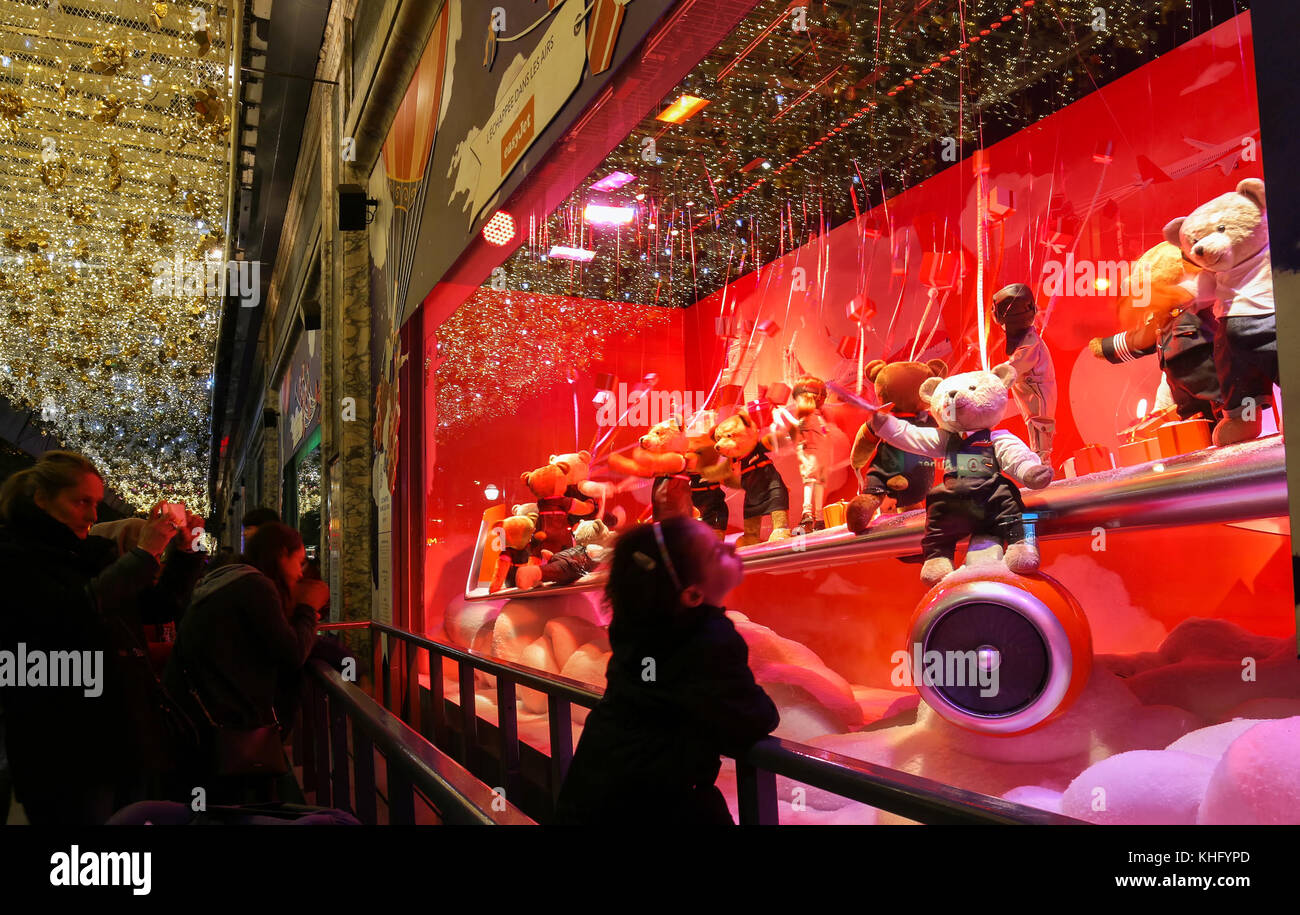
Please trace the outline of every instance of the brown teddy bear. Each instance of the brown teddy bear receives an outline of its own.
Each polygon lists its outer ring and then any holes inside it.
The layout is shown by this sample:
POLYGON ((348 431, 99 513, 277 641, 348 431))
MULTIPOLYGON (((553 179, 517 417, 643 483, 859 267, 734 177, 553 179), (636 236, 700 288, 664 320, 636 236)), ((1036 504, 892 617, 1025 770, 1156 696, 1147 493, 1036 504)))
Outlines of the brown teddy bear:
POLYGON ((714 427, 712 435, 719 453, 731 459, 738 469, 741 487, 745 494, 743 514, 744 533, 736 542, 737 548, 759 543, 763 517, 771 515, 772 529, 768 542, 788 539, 791 535, 788 525, 789 492, 772 460, 770 452, 776 449, 772 434, 764 434, 750 415, 742 409, 714 427))
MULTIPOLYGON (((553 464, 562 464, 568 467, 567 476, 568 485, 564 494, 571 498, 593 502, 598 512, 606 503, 611 493, 610 485, 590 480, 590 471, 592 456, 588 450, 574 453, 551 455, 549 461, 553 464)), ((568 521, 571 527, 584 519, 583 515, 569 514, 568 521)), ((602 520, 611 527, 615 524, 612 515, 608 515, 602 520)))
POLYGON ((989 371, 966 372, 947 378, 929 377, 921 385, 920 394, 939 428, 928 428, 899 419, 882 409, 874 413, 869 422, 878 437, 908 452, 943 459, 943 486, 935 487, 926 497, 927 519, 922 545, 924 560, 920 578, 932 586, 952 572, 956 545, 960 539, 981 535, 999 538, 1006 547, 1005 564, 1014 573, 1034 572, 1040 563, 1037 547, 1026 538, 1022 500, 1015 479, 1036 490, 1049 485, 1053 471, 1013 433, 991 429, 1005 414, 1016 372, 1007 362, 989 371))
POLYGON ((1218 323, 1206 301, 1197 299, 1199 267, 1184 258, 1179 247, 1163 241, 1145 252, 1134 264, 1120 291, 1119 306, 1121 312, 1136 311, 1140 314, 1138 327, 1103 338, 1095 338, 1088 343, 1092 354, 1116 365, 1156 354, 1164 377, 1151 412, 1166 413, 1185 420, 1200 416, 1213 421, 1221 394, 1214 361, 1213 342, 1218 323))
POLYGON ((720 454, 712 437, 716 416, 711 410, 697 415, 688 430, 686 462, 692 501, 698 517, 712 528, 720 537, 725 536, 729 521, 729 514, 724 487, 741 488, 740 480, 729 458, 720 454))
POLYGON ((596 509, 593 503, 567 496, 569 466, 563 462, 546 465, 533 471, 521 474, 521 481, 535 494, 538 517, 538 529, 533 539, 540 541, 539 545, 556 553, 573 545, 573 535, 567 519, 568 514, 589 515, 596 509))
MULTIPOLYGON (((861 483, 859 494, 850 501, 846 514, 847 527, 856 535, 865 531, 886 497, 892 496, 898 511, 909 511, 920 506, 935 480, 935 464, 932 458, 911 453, 880 440, 871 430, 869 423, 864 423, 858 431, 852 447, 850 462, 861 483)), ((865 366, 865 376, 873 382, 879 403, 895 405, 891 414, 919 426, 935 427, 920 392, 922 384, 931 378, 943 378, 948 372, 946 362, 936 359, 925 363, 873 360, 865 366)))
POLYGON ((529 568, 538 568, 538 561, 531 551, 535 529, 533 520, 526 514, 515 514, 504 518, 498 535, 503 539, 495 571, 489 586, 489 593, 495 593, 504 588, 531 587, 531 584, 524 584, 521 578, 536 582, 527 578, 529 568))
POLYGON ((640 439, 638 445, 628 454, 614 453, 609 456, 609 466, 614 472, 629 476, 653 478, 651 493, 652 518, 657 521, 672 517, 693 517, 693 505, 691 497, 690 476, 686 471, 689 443, 680 417, 674 416, 651 427, 640 439))
POLYGON ((1219 320, 1214 342, 1214 354, 1223 401, 1224 414, 1214 431, 1214 444, 1223 445, 1255 438, 1261 430, 1260 409, 1272 404, 1272 389, 1279 381, 1274 300, 1264 183, 1257 178, 1243 179, 1233 192, 1225 193, 1196 208, 1190 215, 1169 221, 1164 230, 1166 241, 1179 246, 1184 256, 1203 271, 1198 278, 1198 296, 1213 300, 1213 315, 1219 320))

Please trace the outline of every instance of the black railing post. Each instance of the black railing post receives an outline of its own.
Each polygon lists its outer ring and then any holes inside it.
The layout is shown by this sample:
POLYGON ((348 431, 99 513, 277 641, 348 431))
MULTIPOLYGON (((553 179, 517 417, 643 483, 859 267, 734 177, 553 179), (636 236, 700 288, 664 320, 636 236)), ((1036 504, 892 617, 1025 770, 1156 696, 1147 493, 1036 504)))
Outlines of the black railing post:
POLYGON ((519 783, 520 763, 515 682, 509 675, 499 674, 497 678, 498 729, 499 745, 500 775, 501 787, 507 798, 514 797, 519 783))
POLYGON ((352 811, 351 794, 349 782, 348 729, 346 712, 335 702, 329 702, 330 717, 332 772, 332 798, 334 807, 352 811))
POLYGON ((410 715, 404 720, 416 731, 422 733, 421 720, 419 663, 421 652, 415 644, 404 644, 405 659, 406 695, 406 702, 410 715))
POLYGON ((777 803, 775 774, 737 760, 736 764, 737 776, 737 800, 741 825, 779 825, 779 811, 777 803))
POLYGON ((378 824, 377 813, 374 751, 373 745, 369 737, 363 733, 361 728, 353 728, 353 745, 356 792, 356 816, 366 825, 374 825, 378 824))
POLYGON ((573 750, 571 714, 571 703, 553 693, 548 693, 548 721, 551 747, 550 762, 551 796, 553 800, 558 799, 561 786, 565 777, 572 758, 573 750))
POLYGON ((467 661, 461 660, 458 667, 459 683, 459 696, 463 742, 460 762, 468 769, 474 772, 476 755, 477 739, 474 666, 467 661))
POLYGON ((314 702, 314 720, 312 754, 314 778, 309 782, 314 793, 316 806, 331 807, 330 774, 330 732, 328 716, 327 698, 323 690, 316 690, 314 702))
POLYGON ((446 746, 446 710, 445 687, 443 676, 443 655, 433 648, 429 648, 430 674, 431 710, 430 730, 434 746, 446 746))
POLYGON ((414 791, 409 779, 386 758, 389 820, 389 825, 414 825, 414 791))

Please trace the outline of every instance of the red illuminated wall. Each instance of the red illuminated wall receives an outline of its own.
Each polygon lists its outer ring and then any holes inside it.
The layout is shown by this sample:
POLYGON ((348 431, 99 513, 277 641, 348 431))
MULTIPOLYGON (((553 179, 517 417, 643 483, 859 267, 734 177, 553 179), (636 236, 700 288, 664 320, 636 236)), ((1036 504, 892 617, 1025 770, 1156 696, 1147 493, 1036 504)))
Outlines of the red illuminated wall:
MULTIPOLYGON (((572 298, 531 296, 522 317, 506 331, 516 341, 491 349, 504 365, 477 390, 464 389, 467 395, 482 394, 483 407, 474 412, 472 421, 441 429, 436 411, 439 378, 449 374, 432 367, 439 359, 438 342, 452 324, 426 330, 424 353, 431 365, 425 379, 425 409, 427 520, 424 577, 425 631, 437 631, 445 604, 463 592, 484 509, 503 502, 508 505, 536 501, 519 476, 546 463, 552 454, 591 450, 607 430, 598 428, 594 402, 596 375, 608 372, 630 387, 652 372, 659 375, 658 390, 683 390, 686 382, 682 355, 683 311, 572 298), (521 382, 527 360, 551 356, 526 342, 541 334, 588 335, 595 328, 602 342, 566 353, 576 380, 570 385, 559 368, 554 382, 531 390, 521 382), (503 496, 493 502, 483 494, 488 483, 500 487, 503 496), (518 402, 502 403, 505 391, 514 395, 518 402)), ((458 334, 499 334, 502 330, 489 319, 487 327, 476 324, 475 309, 490 315, 506 297, 525 298, 516 293, 481 290, 452 317, 458 334)), ((610 503, 634 518, 647 498, 635 482, 610 503)), ((624 426, 608 439, 599 454, 634 443, 644 427, 624 426)), ((458 379, 473 377, 472 366, 460 366, 458 379)), ((602 474, 598 463, 592 476, 602 474)))

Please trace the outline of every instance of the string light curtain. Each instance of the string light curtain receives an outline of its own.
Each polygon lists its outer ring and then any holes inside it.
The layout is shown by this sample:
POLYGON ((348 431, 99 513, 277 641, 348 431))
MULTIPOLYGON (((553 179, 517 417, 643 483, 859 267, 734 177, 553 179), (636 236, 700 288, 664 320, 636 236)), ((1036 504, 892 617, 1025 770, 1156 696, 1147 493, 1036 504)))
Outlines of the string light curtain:
POLYGON ((230 48, 233 2, 162 3, 143 0, 0 0, 0 395, 34 414, 63 444, 96 460, 108 484, 139 509, 161 498, 180 500, 205 514, 211 375, 225 263, 230 115, 235 77, 230 48))
POLYGON ((781 0, 760 0, 754 11, 669 94, 568 200, 536 228, 503 268, 511 289, 646 304, 684 307, 937 172, 1079 98, 1158 53, 1158 28, 1173 22, 1189 34, 1191 0, 1114 0, 1101 5, 1091 0, 811 0, 804 6, 781 0), (635 210, 624 225, 593 225, 583 218, 589 203, 635 210), (671 122, 658 117, 686 95, 708 101, 697 114, 671 122), (584 249, 584 261, 551 255, 555 246, 584 249), (627 183, 602 184, 614 175, 629 175, 627 183))

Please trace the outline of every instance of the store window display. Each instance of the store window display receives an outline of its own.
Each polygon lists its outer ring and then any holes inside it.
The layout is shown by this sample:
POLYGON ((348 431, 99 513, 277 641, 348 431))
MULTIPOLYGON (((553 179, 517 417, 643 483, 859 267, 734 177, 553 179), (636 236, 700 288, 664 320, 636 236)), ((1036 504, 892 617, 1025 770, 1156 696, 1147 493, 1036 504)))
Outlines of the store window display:
MULTIPOLYGON (((735 597, 757 680, 781 707, 781 735, 980 791, 1065 810, 1095 762, 1120 758, 1097 777, 1145 779, 1124 753, 1166 753, 1176 740, 1239 716, 1300 715, 1282 438, 1276 421, 1277 371, 1250 14, 1233 12, 1209 24, 1119 3, 1104 34, 1088 29, 1083 4, 897 4, 848 1, 808 13, 821 45, 777 27, 788 5, 765 1, 651 113, 502 264, 508 288, 482 287, 433 332, 447 358, 427 379, 438 411, 430 514, 457 534, 427 551, 439 574, 424 596, 433 635, 601 687, 610 651, 599 593, 603 537, 648 521, 695 515, 736 548, 749 569, 735 597), (548 457, 585 456, 546 493, 591 502, 594 511, 557 513, 541 554, 512 558, 494 546, 513 506, 543 498, 519 476, 548 457), (1016 708, 924 682, 927 650, 967 652, 1023 692, 1016 708), (500 360, 527 380, 498 390, 470 381, 500 360), (681 124, 655 118, 683 93, 710 101, 681 124), (1246 644, 1268 670, 1250 689, 1233 682, 1246 644), (626 220, 615 227, 586 219, 587 205, 618 209, 626 220), (1153 559, 1212 553, 1215 563, 1153 563, 1153 559), (514 590, 505 587, 502 561, 518 566, 514 590)), ((874 812, 845 806, 791 821, 877 822, 874 812)), ((1116 822, 1145 822, 1151 811, 1136 803, 1116 822)))

